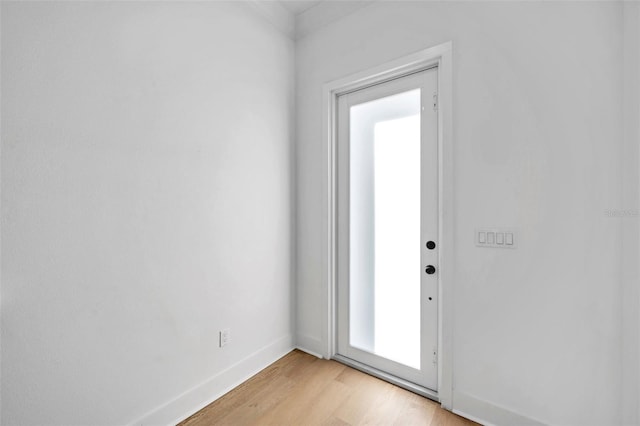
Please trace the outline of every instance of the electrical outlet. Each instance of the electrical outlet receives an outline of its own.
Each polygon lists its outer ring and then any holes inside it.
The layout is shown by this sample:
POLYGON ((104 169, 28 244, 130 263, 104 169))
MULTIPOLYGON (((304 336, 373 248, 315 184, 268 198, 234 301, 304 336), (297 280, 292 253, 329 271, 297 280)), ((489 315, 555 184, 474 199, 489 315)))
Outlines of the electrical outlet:
POLYGON ((223 347, 230 342, 230 330, 228 329, 224 329, 219 332, 219 347, 223 347))

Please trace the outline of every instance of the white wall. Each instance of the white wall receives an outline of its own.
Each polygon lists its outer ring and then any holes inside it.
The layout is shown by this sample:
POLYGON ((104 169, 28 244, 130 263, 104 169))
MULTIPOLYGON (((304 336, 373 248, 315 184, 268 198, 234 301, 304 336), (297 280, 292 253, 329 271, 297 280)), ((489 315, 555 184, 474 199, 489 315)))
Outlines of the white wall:
POLYGON ((640 176, 638 176, 640 127, 640 5, 636 2, 625 2, 623 12, 624 16, 623 53, 623 117, 624 123, 623 132, 623 154, 625 159, 622 170, 623 207, 630 214, 622 219, 623 230, 622 251, 622 271, 624 284, 622 298, 622 317, 623 335, 622 366, 623 370, 622 383, 623 421, 627 424, 640 424, 640 367, 639 348, 640 318, 638 310, 640 293, 638 287, 640 276, 639 249, 638 244, 640 235, 639 218, 640 176))
POLYGON ((454 188, 455 194, 454 409, 467 410, 485 420, 499 422, 500 412, 513 420, 572 425, 605 425, 621 423, 621 226, 620 219, 605 217, 604 210, 621 208, 622 124, 622 3, 547 2, 376 2, 299 40, 296 50, 297 96, 298 261, 297 342, 312 351, 323 353, 321 306, 326 245, 323 236, 323 186, 325 155, 322 137, 322 84, 451 39, 454 44, 454 188), (474 245, 474 229, 478 227, 519 227, 519 247, 515 250, 478 249, 474 245))
POLYGON ((191 3, 179 2, 2 2, 2 386, 2 425, 169 423, 189 414, 223 390, 276 359, 291 347, 291 141, 293 93, 293 43, 246 4, 227 2, 191 3), (233 341, 223 349, 217 347, 219 329, 230 327, 233 341))

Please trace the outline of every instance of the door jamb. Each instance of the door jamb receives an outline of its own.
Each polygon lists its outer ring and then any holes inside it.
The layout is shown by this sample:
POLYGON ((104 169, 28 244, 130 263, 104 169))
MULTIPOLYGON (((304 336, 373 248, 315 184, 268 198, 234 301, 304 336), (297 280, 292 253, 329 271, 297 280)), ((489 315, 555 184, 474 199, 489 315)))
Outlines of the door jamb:
POLYGON ((453 106, 453 85, 452 42, 450 41, 364 71, 328 83, 323 86, 323 133, 325 165, 323 184, 323 204, 324 208, 323 223, 324 245, 322 275, 323 295, 320 301, 323 315, 322 336, 323 357, 330 360, 336 353, 336 313, 337 219, 337 178, 337 98, 341 94, 437 66, 438 70, 438 133, 439 199, 439 262, 438 285, 439 296, 438 323, 438 395, 441 406, 452 409, 453 369, 453 321, 454 249, 453 148, 452 120, 453 106))

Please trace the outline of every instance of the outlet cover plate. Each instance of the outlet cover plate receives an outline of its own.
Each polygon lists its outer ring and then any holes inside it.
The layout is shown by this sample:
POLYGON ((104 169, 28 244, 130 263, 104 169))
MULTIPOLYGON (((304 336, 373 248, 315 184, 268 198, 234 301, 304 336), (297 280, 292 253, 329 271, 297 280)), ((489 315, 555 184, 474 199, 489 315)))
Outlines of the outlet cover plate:
POLYGON ((230 330, 228 329, 224 329, 219 332, 219 347, 223 347, 229 343, 230 339, 230 330))

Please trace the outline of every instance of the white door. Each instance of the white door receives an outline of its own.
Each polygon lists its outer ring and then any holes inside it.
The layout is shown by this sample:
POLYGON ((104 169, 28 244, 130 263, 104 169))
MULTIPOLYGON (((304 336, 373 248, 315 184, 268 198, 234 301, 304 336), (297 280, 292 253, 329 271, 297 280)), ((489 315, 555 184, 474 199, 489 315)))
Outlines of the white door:
POLYGON ((338 96, 338 160, 337 181, 338 237, 337 346, 337 354, 380 371, 432 390, 437 391, 438 221, 438 184, 437 111, 434 106, 437 89, 437 68, 433 68, 338 96))

